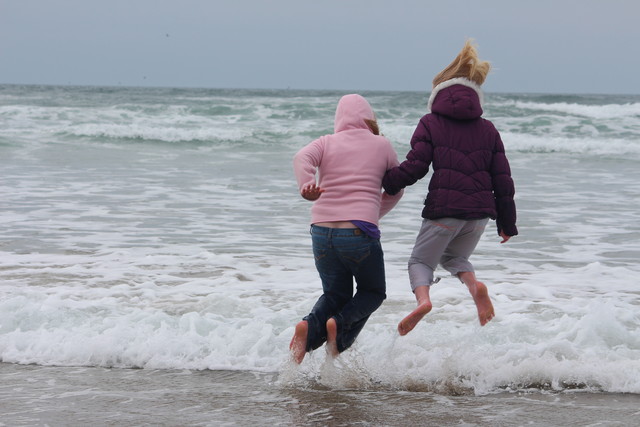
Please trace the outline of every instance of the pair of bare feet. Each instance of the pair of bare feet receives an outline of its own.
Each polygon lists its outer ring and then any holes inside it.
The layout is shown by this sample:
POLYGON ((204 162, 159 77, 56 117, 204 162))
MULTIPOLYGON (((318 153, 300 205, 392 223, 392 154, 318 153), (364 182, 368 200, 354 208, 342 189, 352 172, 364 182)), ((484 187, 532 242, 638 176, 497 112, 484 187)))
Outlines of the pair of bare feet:
MULTIPOLYGON (((297 364, 301 364, 306 354, 306 348, 308 332, 308 322, 303 320, 296 325, 294 335, 290 343, 290 349, 293 359, 297 364)), ((335 319, 331 318, 326 322, 327 339, 326 346, 327 353, 334 358, 338 356, 339 354, 337 347, 337 325, 335 319)))
MULTIPOLYGON (((471 272, 465 272, 459 274, 460 279, 466 284, 477 308, 479 321, 482 327, 486 324, 495 316, 494 309, 489 296, 487 288, 482 282, 476 280, 475 275, 471 272)), ((401 336, 408 334, 419 322, 423 317, 431 311, 432 305, 429 295, 430 286, 420 286, 415 290, 415 294, 418 304, 417 308, 414 310, 398 324, 398 331, 401 336)))
MULTIPOLYGON (((493 306, 486 286, 481 282, 476 280, 474 272, 463 272, 458 275, 461 280, 466 284, 477 308, 479 321, 482 327, 489 322, 495 315, 493 306)), ((430 286, 420 286, 415 289, 415 294, 418 304, 417 308, 414 310, 399 323, 397 330, 402 337, 412 331, 422 318, 432 310, 432 305, 429 294, 430 286)), ((308 332, 308 322, 303 320, 296 325, 294 335, 290 343, 290 349, 294 362, 301 364, 306 354, 306 348, 308 332)), ((339 355, 337 347, 337 325, 335 319, 331 318, 326 322, 327 340, 326 345, 327 353, 334 358, 339 355)))

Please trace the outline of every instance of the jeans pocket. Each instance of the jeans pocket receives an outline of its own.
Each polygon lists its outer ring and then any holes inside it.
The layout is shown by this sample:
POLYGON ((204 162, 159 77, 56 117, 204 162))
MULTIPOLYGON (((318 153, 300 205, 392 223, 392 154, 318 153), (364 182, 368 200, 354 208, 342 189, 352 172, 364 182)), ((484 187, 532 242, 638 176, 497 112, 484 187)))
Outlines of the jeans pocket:
POLYGON ((320 260, 326 257, 329 251, 329 247, 325 238, 318 236, 312 236, 312 249, 314 257, 316 261, 320 260))
POLYGON ((355 254, 351 254, 347 256, 345 256, 345 259, 355 264, 359 264, 365 260, 370 256, 370 251, 366 251, 359 253, 355 254))
POLYGON ((325 257, 326 259, 326 253, 316 253, 314 250, 314 258, 316 262, 322 261, 325 257))
POLYGON ((344 259, 349 262, 357 265, 367 259, 371 254, 371 246, 367 240, 363 239, 358 242, 358 244, 346 245, 340 248, 339 252, 344 259))
POLYGON ((318 244, 320 243, 313 242, 312 248, 314 257, 316 261, 318 261, 326 257, 328 252, 326 245, 318 244))

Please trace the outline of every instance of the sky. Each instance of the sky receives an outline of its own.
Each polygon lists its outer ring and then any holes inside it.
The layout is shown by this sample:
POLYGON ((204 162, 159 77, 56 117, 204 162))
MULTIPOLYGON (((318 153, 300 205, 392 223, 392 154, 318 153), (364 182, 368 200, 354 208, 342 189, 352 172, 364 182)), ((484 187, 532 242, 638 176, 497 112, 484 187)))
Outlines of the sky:
POLYGON ((627 0, 283 0, 0 0, 0 84, 27 84, 294 89, 430 91, 433 76, 452 61, 468 37, 476 42, 480 57, 491 62, 493 69, 484 86, 486 92, 608 94, 640 94, 640 0, 627 0))

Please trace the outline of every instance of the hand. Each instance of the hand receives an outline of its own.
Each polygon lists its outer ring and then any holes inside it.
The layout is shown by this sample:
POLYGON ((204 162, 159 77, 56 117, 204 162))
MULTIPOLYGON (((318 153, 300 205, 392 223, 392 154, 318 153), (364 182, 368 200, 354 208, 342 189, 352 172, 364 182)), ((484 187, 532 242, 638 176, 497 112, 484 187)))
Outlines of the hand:
POLYGON ((321 188, 314 184, 310 184, 302 189, 301 192, 301 196, 305 199, 310 201, 314 201, 318 199, 320 196, 325 190, 321 188))
POLYGON ((500 231, 500 235, 503 239, 500 243, 502 244, 507 242, 507 241, 512 237, 507 235, 502 231, 500 231))

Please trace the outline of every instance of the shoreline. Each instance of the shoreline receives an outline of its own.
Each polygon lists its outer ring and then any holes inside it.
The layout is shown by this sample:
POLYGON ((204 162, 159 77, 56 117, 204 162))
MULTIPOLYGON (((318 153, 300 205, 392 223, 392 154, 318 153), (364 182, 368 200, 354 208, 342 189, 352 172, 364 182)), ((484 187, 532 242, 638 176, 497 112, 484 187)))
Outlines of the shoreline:
POLYGON ((108 425, 138 425, 149 423, 156 425, 327 425, 467 425, 488 426, 529 424, 533 419, 537 425, 629 425, 640 420, 640 395, 576 391, 550 392, 543 391, 509 392, 478 396, 456 396, 417 391, 334 389, 318 386, 304 387, 278 384, 278 374, 243 371, 189 371, 75 367, 50 367, 0 363, 0 425, 71 425, 75 424, 108 425))

